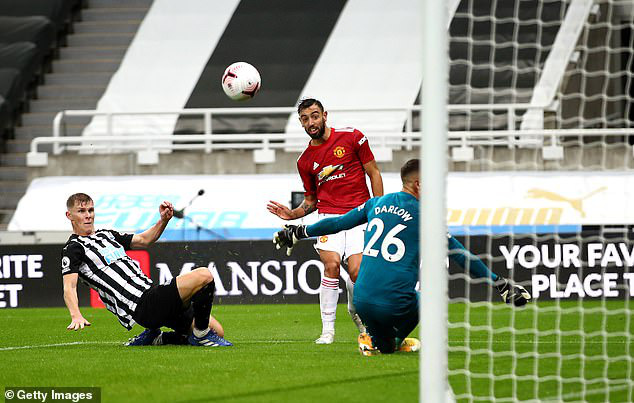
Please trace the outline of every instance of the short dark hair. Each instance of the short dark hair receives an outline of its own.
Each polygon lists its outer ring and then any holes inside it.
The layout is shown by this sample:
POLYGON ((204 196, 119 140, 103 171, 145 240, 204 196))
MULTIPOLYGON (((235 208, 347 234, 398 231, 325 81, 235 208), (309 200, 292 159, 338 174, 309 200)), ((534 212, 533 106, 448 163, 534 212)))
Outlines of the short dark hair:
POLYGON ((321 112, 324 112, 324 108, 322 104, 319 100, 312 98, 303 98, 299 103, 297 109, 298 114, 301 114, 301 111, 310 107, 314 105, 317 105, 321 112))
POLYGON ((88 195, 84 193, 75 193, 68 198, 66 203, 67 207, 68 210, 72 209, 75 205, 77 203, 81 204, 80 205, 84 203, 93 202, 92 198, 88 195))
POLYGON ((402 167, 400 173, 403 184, 407 181, 412 174, 418 174, 419 172, 419 159, 409 159, 402 167))

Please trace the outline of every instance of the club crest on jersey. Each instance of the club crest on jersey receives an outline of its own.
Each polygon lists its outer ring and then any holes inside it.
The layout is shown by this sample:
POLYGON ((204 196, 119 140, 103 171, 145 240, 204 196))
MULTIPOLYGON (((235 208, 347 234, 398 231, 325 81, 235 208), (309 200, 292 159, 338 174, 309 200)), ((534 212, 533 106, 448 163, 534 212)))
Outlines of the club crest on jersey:
POLYGON ((339 164, 337 165, 330 165, 323 167, 321 171, 319 172, 317 176, 319 181, 323 181, 332 175, 335 171, 342 170, 343 170, 343 164, 339 164))
POLYGON ((338 146, 334 148, 333 152, 334 156, 338 158, 342 158, 345 154, 345 148, 342 146, 338 146))
POLYGON ((328 240, 328 236, 326 235, 319 237, 319 242, 322 243, 326 243, 328 240))

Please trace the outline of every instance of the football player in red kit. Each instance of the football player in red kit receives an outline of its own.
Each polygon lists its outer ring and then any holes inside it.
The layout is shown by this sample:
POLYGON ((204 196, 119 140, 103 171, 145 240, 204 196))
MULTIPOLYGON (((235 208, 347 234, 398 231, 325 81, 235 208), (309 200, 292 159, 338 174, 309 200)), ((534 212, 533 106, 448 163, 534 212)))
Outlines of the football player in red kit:
MULTIPOLYGON (((383 185, 380 172, 366 138, 359 130, 352 128, 331 129, 327 124, 327 113, 320 101, 311 98, 302 100, 298 106, 299 119, 305 131, 311 138, 307 148, 300 156, 297 162, 297 167, 305 189, 304 199, 300 206, 292 210, 286 206, 271 200, 267 206, 270 212, 285 220, 294 220, 318 210, 319 218, 341 215, 365 202, 371 197, 366 182, 366 173, 370 179, 373 196, 383 196, 383 185)), ((334 340, 336 309, 338 300, 340 267, 342 260, 347 261, 349 276, 347 283, 348 299, 348 310, 361 334, 365 334, 365 328, 353 306, 353 287, 361 263, 363 246, 363 225, 335 234, 319 237, 315 246, 325 267, 320 290, 320 307, 322 322, 322 335, 316 340, 316 344, 331 344, 334 340)))

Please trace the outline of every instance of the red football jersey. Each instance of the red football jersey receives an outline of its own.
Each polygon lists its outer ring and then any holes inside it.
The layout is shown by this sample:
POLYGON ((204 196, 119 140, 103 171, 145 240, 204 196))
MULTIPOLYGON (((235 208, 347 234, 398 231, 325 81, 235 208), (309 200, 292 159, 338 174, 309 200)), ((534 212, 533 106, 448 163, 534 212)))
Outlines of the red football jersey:
POLYGON ((331 134, 326 142, 316 146, 309 144, 307 148, 300 156, 297 162, 297 167, 303 183, 306 195, 317 195, 317 208, 320 213, 343 214, 365 202, 371 197, 366 183, 365 172, 363 165, 374 159, 366 137, 358 130, 351 128, 343 128, 341 129, 331 129, 331 134))

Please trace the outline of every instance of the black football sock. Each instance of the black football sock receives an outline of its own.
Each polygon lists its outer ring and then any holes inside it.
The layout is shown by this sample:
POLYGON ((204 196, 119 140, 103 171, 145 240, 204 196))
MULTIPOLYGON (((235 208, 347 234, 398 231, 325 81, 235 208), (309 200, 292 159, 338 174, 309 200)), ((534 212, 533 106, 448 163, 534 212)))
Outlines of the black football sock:
POLYGON ((196 293, 192 298, 192 305, 194 312, 194 327, 199 330, 204 330, 208 329, 213 300, 215 289, 215 283, 212 281, 196 293))

